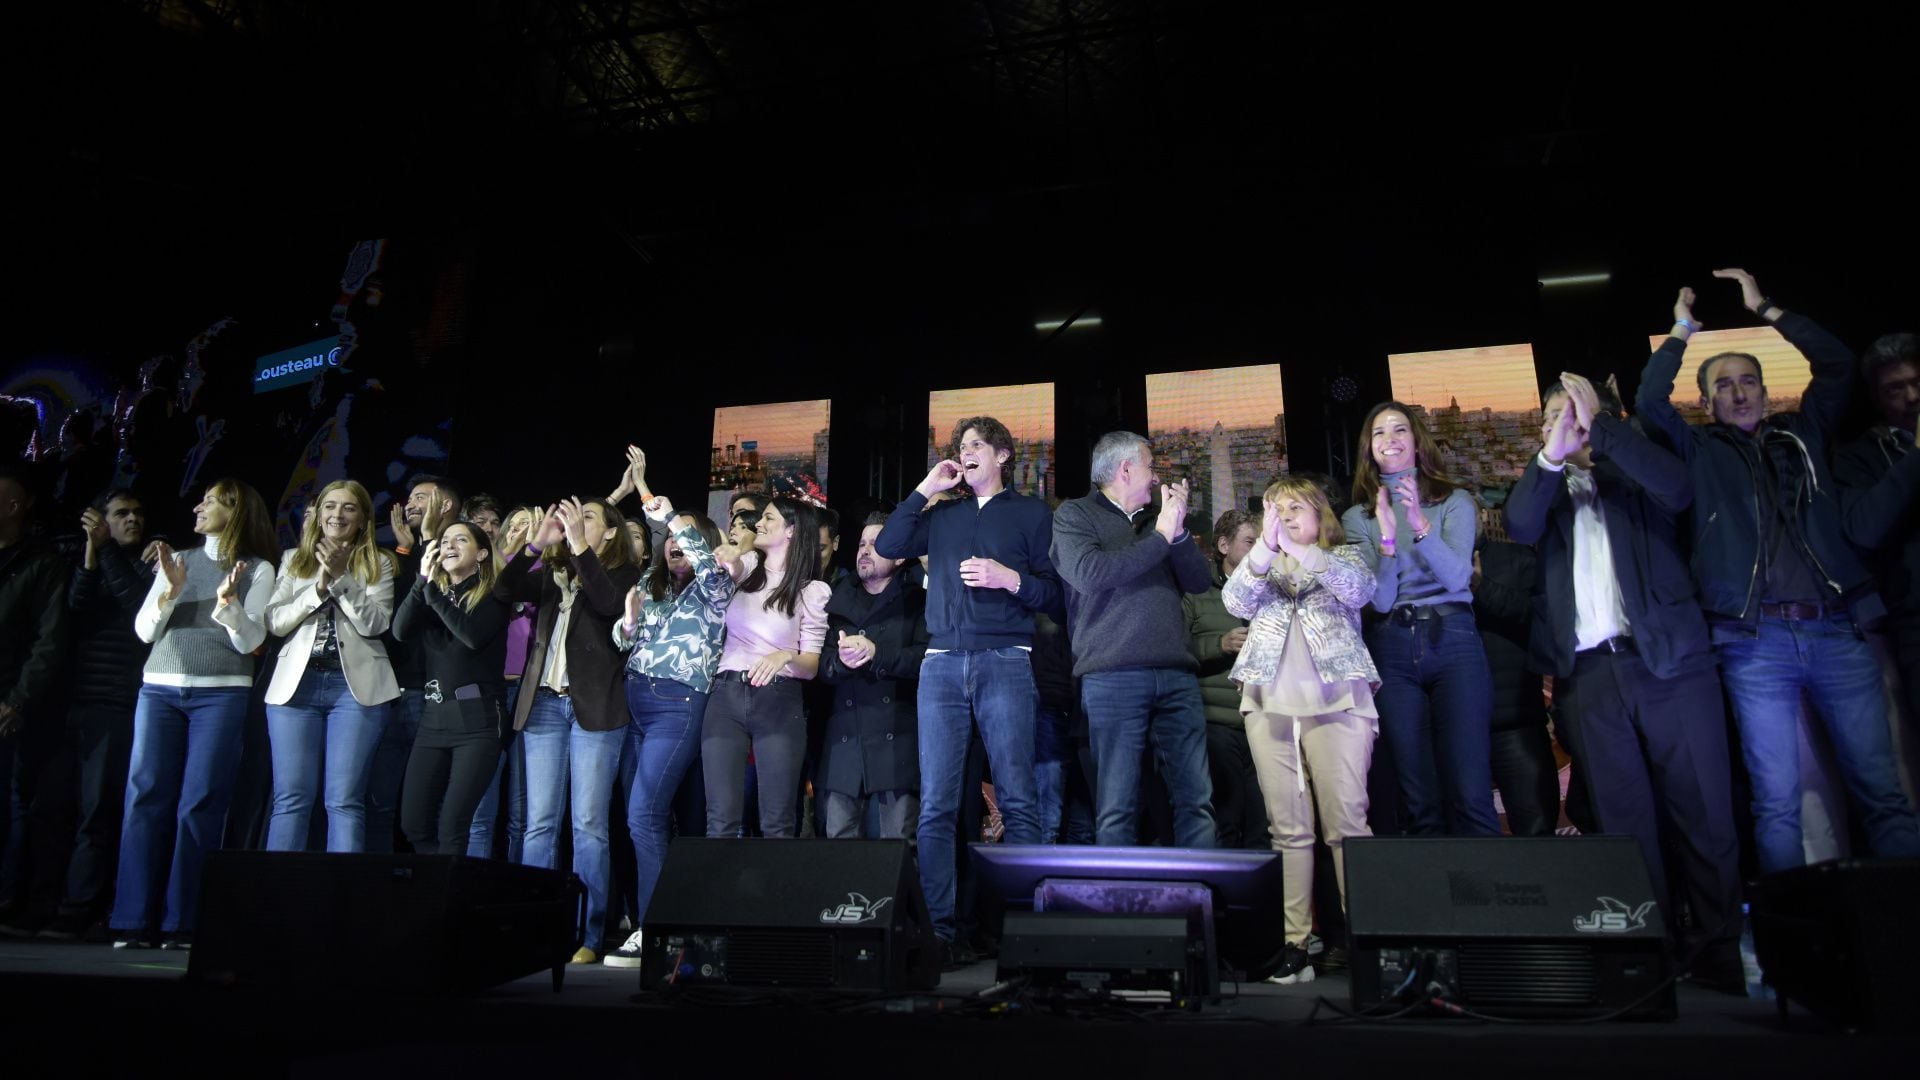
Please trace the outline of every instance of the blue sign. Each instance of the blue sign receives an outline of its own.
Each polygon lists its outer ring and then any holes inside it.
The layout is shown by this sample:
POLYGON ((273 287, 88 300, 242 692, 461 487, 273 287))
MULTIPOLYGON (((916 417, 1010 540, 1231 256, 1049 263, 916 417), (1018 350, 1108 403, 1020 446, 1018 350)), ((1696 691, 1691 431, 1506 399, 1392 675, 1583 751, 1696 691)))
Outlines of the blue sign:
POLYGON ((262 356, 256 360, 254 379, 254 392, 259 393, 312 382, 324 369, 339 367, 342 350, 336 335, 262 356))
POLYGON ((745 452, 757 451, 757 440, 746 440, 741 443, 741 450, 745 452))

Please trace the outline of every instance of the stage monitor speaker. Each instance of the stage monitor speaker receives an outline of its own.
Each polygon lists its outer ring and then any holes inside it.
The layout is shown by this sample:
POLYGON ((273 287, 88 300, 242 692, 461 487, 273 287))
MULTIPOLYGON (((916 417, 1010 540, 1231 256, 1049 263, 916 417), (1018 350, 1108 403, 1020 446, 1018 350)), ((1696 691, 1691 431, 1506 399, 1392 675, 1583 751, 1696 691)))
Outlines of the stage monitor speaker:
POLYGON ((207 857, 199 923, 189 961, 188 978, 210 984, 258 985, 282 989, 414 995, 471 992, 550 969, 557 990, 567 962, 578 945, 584 923, 583 890, 573 874, 465 856, 224 851, 207 857))
POLYGON ((642 989, 658 990, 715 985, 897 993, 936 986, 942 960, 907 843, 901 840, 808 840, 677 838, 671 845, 644 919, 642 989))
POLYGON ((1506 1016, 1595 1016, 1627 1008, 1625 1016, 1670 1018, 1676 1013, 1664 919, 1636 842, 1629 837, 1593 837, 1353 838, 1345 843, 1352 1001, 1357 1010, 1373 1009, 1409 995, 1439 996, 1461 1007, 1506 1016))
POLYGON ((1163 991, 1178 1002, 1209 992, 1213 974, 1208 948, 1192 931, 1191 920, 1184 914, 1114 914, 1094 912, 1045 910, 1032 912, 1008 911, 998 958, 997 979, 1025 977, 1035 989, 1060 989, 1099 993, 1114 991, 1163 991))
POLYGON ((1920 859, 1874 860, 1842 859, 1775 873, 1762 878, 1751 893, 1749 908, 1756 955, 1766 980, 1782 1001, 1792 1000, 1840 1027, 1897 1031, 1910 1030, 1920 997, 1913 975, 1920 966, 1920 929, 1914 922, 1915 901, 1920 898, 1920 859))

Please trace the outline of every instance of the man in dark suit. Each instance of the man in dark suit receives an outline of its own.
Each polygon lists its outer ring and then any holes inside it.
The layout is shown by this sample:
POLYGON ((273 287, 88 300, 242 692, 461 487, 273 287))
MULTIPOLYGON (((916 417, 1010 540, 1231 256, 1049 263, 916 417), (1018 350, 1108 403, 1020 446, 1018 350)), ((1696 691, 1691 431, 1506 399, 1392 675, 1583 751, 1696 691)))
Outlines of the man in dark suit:
MULTIPOLYGON (((1723 701, 1707 628, 1677 537, 1676 518, 1692 501, 1691 473, 1678 457, 1658 448, 1603 405, 1591 382, 1567 373, 1545 393, 1543 445, 1504 506, 1508 532, 1514 541, 1538 544, 1541 564, 1529 648, 1535 669, 1554 676, 1563 737, 1586 780, 1598 825, 1606 832, 1634 835, 1641 845, 1658 899, 1672 914, 1661 824, 1664 815, 1682 894, 1694 917, 1682 941, 1702 954, 1693 968, 1699 981, 1735 991, 1744 987, 1737 954, 1740 884, 1723 701)), ((1679 920, 1669 915, 1670 932, 1679 931, 1679 920)))

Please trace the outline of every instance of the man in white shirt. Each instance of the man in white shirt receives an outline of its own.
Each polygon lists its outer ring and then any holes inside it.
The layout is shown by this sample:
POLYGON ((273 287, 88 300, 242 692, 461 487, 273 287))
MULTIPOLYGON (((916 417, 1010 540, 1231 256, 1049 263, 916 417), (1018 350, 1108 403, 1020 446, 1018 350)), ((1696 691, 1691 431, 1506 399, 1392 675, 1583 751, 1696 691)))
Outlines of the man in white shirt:
POLYGON ((1708 632, 1677 537, 1676 520, 1693 499, 1690 471, 1679 458, 1657 447, 1615 414, 1587 379, 1566 372, 1545 394, 1543 445, 1504 506, 1511 539, 1538 545, 1542 567, 1530 637, 1530 659, 1535 669, 1555 677, 1558 734, 1587 780, 1596 820, 1603 831, 1632 835, 1639 841, 1669 933, 1681 942, 1697 982, 1743 993, 1737 950, 1740 886, 1723 701, 1708 632), (1676 898, 1692 909, 1692 924, 1682 938, 1676 898), (1663 838, 1677 854, 1670 890, 1663 838))

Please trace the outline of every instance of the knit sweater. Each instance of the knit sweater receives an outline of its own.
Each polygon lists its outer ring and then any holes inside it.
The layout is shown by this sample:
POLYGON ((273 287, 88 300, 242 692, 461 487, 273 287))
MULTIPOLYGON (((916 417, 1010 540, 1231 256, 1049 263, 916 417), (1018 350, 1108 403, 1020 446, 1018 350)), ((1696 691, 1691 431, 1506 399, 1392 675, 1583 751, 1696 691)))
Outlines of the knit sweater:
POLYGON ((1211 586, 1211 568, 1202 550, 1190 535, 1170 544, 1154 528, 1153 511, 1139 510, 1131 520, 1104 494, 1097 490, 1082 498, 1063 503, 1055 513, 1051 559, 1067 589, 1068 628, 1075 658, 1074 676, 1131 668, 1171 668, 1194 671, 1198 664, 1190 651, 1182 594, 1202 594, 1211 586))
MULTIPOLYGON (((1371 506, 1351 506, 1341 519, 1349 541, 1361 547, 1361 555, 1377 576, 1373 609, 1386 613, 1401 605, 1433 605, 1452 602, 1471 603, 1472 554, 1478 528, 1476 503, 1465 489, 1455 489, 1439 505, 1422 507, 1432 527, 1425 539, 1416 541, 1403 504, 1397 500, 1392 504, 1397 523, 1395 557, 1380 554, 1380 529, 1371 506)), ((1412 470, 1384 475, 1381 484, 1389 486, 1412 470)))
POLYGON ((250 559, 242 601, 219 607, 217 591, 230 569, 217 562, 217 537, 208 537, 203 548, 173 554, 177 563, 186 569, 186 581, 177 594, 162 598, 168 587, 166 574, 158 572, 134 623, 137 635, 153 646, 142 674, 147 684, 181 687, 251 687, 256 666, 252 653, 262 645, 266 636, 265 613, 276 575, 271 559, 250 559))

